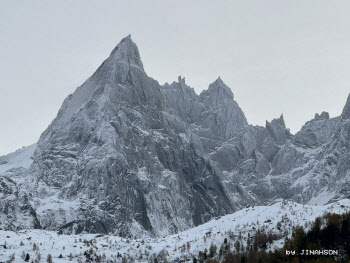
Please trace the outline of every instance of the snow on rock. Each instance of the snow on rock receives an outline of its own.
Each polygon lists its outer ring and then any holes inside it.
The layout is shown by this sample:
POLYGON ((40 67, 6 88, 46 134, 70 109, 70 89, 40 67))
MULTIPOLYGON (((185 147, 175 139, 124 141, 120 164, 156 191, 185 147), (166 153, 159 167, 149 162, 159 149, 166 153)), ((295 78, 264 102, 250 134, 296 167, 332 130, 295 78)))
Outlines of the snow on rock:
POLYGON ((204 224, 176 234, 155 238, 145 236, 138 239, 128 239, 113 235, 82 234, 78 235, 60 235, 55 232, 43 230, 0 231, 0 260, 7 260, 14 254, 16 259, 12 262, 24 262, 21 258, 23 252, 29 254, 31 259, 37 259, 39 252, 42 259, 46 260, 48 254, 52 254, 53 262, 68 262, 72 254, 72 262, 84 261, 86 257, 84 253, 93 250, 104 259, 102 263, 109 259, 115 259, 120 263, 123 257, 132 258, 138 262, 148 262, 160 253, 167 254, 168 261, 175 262, 180 259, 191 259, 198 256, 199 252, 209 248, 213 242, 219 249, 226 237, 230 246, 234 252, 233 243, 238 240, 245 245, 249 236, 253 237, 258 229, 267 233, 276 233, 280 239, 275 241, 269 249, 279 248, 283 246, 283 241, 286 236, 291 237, 291 231, 294 226, 300 225, 308 229, 314 219, 327 213, 342 213, 350 210, 350 200, 346 199, 328 205, 320 206, 302 205, 289 201, 281 201, 269 206, 253 206, 245 208, 235 213, 215 218, 204 224))
POLYGON ((36 144, 32 144, 34 145, 27 146, 20 149, 14 152, 4 156, 0 156, 0 174, 14 168, 29 168, 32 162, 32 157, 36 148, 36 144))
POLYGON ((161 86, 144 71, 139 49, 128 35, 116 47, 91 77, 66 98, 56 117, 42 134, 37 144, 0 158, 0 227, 7 230, 40 229, 54 230, 64 234, 94 233, 115 234, 126 237, 159 236, 174 234, 205 223, 214 218, 235 212, 249 205, 266 205, 277 200, 288 199, 304 204, 325 204, 350 197, 350 121, 349 117, 350 103, 348 99, 341 116, 330 118, 328 113, 318 114, 304 125, 298 133, 292 135, 286 126, 283 116, 266 123, 265 127, 249 125, 230 88, 219 78, 199 95, 180 76, 177 82, 161 86))

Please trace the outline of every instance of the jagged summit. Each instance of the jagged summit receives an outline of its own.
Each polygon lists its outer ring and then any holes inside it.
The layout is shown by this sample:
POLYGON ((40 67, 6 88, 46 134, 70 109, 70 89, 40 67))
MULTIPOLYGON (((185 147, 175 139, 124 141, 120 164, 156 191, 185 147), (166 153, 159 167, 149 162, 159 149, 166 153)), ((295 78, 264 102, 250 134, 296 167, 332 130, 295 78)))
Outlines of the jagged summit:
POLYGON ((181 84, 186 84, 185 79, 185 77, 182 78, 181 76, 178 76, 178 83, 181 84))
POLYGON ((113 60, 118 61, 126 62, 133 65, 137 66, 143 69, 143 64, 141 60, 139 51, 137 45, 132 41, 130 33, 129 35, 121 40, 119 44, 115 47, 110 56, 113 60))
POLYGON ((330 118, 329 113, 324 111, 320 114, 316 113, 314 119, 317 120, 326 120, 330 118))
POLYGON ((276 141, 276 142, 280 144, 280 145, 285 143, 291 136, 289 129, 287 129, 285 123, 283 114, 280 114, 282 115, 278 118, 273 119, 271 122, 266 121, 266 123, 265 127, 271 134, 276 141))
POLYGON ((350 93, 347 98, 347 100, 342 112, 341 117, 344 119, 348 119, 350 116, 350 93))
POLYGON ((214 133, 226 138, 241 127, 241 122, 246 119, 235 102, 226 95, 225 101, 219 100, 220 108, 216 107, 214 103, 201 101, 198 95, 185 84, 184 78, 179 78, 181 82, 164 89, 144 72, 138 48, 128 35, 117 46, 92 76, 70 96, 64 102, 57 117, 41 137, 34 157, 31 172, 37 181, 44 182, 33 195, 46 199, 56 194, 63 199, 80 200, 71 205, 69 211, 42 211, 41 215, 46 218, 49 212, 53 220, 41 221, 41 226, 47 228, 58 228, 65 233, 70 233, 76 230, 90 232, 120 232, 130 235, 139 234, 143 231, 158 234, 174 233, 207 221, 214 216, 225 214, 233 210, 233 206, 223 189, 217 170, 203 155, 200 139, 189 124, 193 123, 210 135, 214 133), (56 219, 63 216, 71 221, 61 223, 56 219), (80 215, 80 207, 85 211, 88 206, 88 213, 80 215), (80 221, 73 224, 68 224, 76 220, 80 221), (220 118, 219 125, 215 121, 220 118))
POLYGON ((283 114, 281 114, 279 118, 274 118, 271 122, 272 124, 276 123, 274 124, 279 124, 281 126, 285 127, 285 122, 283 114))
POLYGON ((234 96, 231 89, 226 85, 220 77, 218 77, 214 82, 210 84, 208 89, 203 91, 200 95, 201 96, 211 96, 216 94, 216 97, 223 99, 227 97, 234 99, 234 96))
POLYGON ((270 125, 272 124, 280 126, 284 126, 285 128, 285 123, 283 114, 281 114, 281 116, 277 118, 272 119, 270 123, 267 119, 265 123, 265 128, 266 128, 270 125))
POLYGON ((208 89, 201 92, 199 96, 204 105, 205 112, 201 115, 201 119, 202 127, 210 128, 210 132, 206 134, 200 134, 203 136, 222 138, 226 139, 231 137, 240 129, 247 125, 248 123, 244 114, 238 104, 234 99, 233 94, 231 90, 219 77, 217 80, 210 84, 208 89))

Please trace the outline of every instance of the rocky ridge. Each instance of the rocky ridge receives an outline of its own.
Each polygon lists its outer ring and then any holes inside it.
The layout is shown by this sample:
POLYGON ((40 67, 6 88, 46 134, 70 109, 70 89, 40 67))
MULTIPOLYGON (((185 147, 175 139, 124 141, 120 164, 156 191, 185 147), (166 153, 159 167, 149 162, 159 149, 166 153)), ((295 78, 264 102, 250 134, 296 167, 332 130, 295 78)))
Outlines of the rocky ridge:
POLYGON ((136 45, 129 36, 122 40, 92 76, 72 94, 66 98, 57 116, 40 137, 31 160, 8 169, 1 169, 11 161, 11 156, 0 157, 0 227, 7 230, 38 228, 57 230, 63 233, 116 233, 122 236, 163 235, 176 233, 204 223, 214 217, 232 213, 249 204, 265 205, 278 199, 290 199, 305 204, 322 204, 349 197, 349 138, 350 106, 349 97, 341 116, 330 119, 328 113, 316 114, 315 118, 304 125, 298 133, 292 135, 286 127, 283 116, 266 123, 265 127, 249 125, 230 88, 219 78, 199 95, 180 76, 177 82, 161 85, 146 74, 136 45))

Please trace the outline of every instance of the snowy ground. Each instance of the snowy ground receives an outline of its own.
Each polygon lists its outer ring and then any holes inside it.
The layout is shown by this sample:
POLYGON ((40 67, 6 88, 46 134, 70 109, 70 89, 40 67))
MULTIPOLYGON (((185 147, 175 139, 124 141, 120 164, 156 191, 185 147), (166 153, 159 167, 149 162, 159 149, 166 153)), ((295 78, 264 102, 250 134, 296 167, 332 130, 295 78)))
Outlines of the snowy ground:
POLYGON ((31 158, 36 148, 36 144, 35 144, 25 147, 7 155, 1 156, 0 157, 0 174, 8 170, 21 167, 24 168, 29 168, 32 162, 31 158))
MULTIPOLYGON (((105 254, 105 258, 121 262, 122 258, 117 256, 119 254, 128 258, 133 258, 135 262, 146 262, 163 250, 170 261, 174 261, 178 258, 183 259, 197 256, 198 252, 210 247, 212 242, 220 247, 226 237, 232 245, 240 234, 242 243, 246 242, 249 232, 251 237, 259 228, 267 233, 272 232, 283 236, 291 234, 292 227, 296 225, 308 226, 311 221, 327 212, 342 213, 350 210, 350 200, 342 200, 332 204, 321 206, 302 205, 292 202, 278 202, 270 206, 259 206, 246 208, 235 213, 214 219, 204 224, 175 235, 166 236, 162 238, 127 239, 111 235, 84 234, 80 235, 59 235, 55 232, 42 230, 25 230, 16 232, 0 230, 0 262, 8 260, 13 253, 16 259, 12 262, 24 262, 20 255, 28 253, 31 261, 37 259, 40 252, 42 262, 46 262, 47 255, 51 254, 54 262, 69 262, 72 253, 72 262, 85 262, 84 252, 93 249, 99 256, 105 254), (37 249, 32 250, 35 242, 37 249), (281 228, 276 226, 280 221, 281 228), (61 254, 63 258, 58 258, 61 254)), ((271 248, 283 246, 284 236, 279 240, 275 241, 271 248)))

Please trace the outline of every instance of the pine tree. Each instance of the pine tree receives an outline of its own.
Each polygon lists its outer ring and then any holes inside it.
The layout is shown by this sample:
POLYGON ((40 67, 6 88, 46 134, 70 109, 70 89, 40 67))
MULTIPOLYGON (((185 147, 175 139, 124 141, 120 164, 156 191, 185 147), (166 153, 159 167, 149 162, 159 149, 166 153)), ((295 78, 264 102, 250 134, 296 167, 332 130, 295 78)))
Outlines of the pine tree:
POLYGON ((52 263, 52 258, 51 254, 48 254, 47 257, 46 262, 48 263, 52 263))
POLYGON ((214 243, 211 243, 211 245, 209 249, 210 257, 214 257, 216 255, 217 247, 214 243))
POLYGON ((236 250, 236 252, 239 252, 240 250, 240 242, 237 240, 234 244, 234 246, 236 250))

